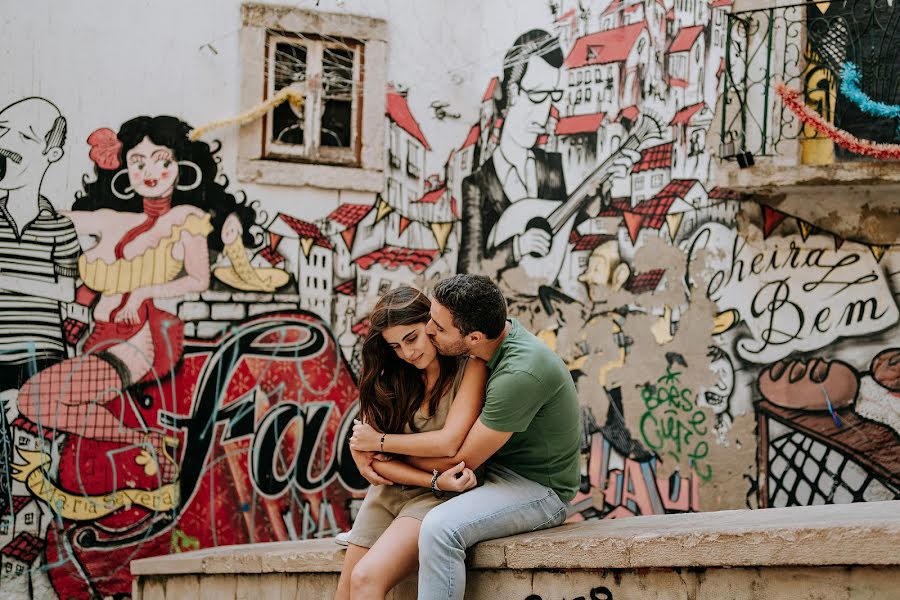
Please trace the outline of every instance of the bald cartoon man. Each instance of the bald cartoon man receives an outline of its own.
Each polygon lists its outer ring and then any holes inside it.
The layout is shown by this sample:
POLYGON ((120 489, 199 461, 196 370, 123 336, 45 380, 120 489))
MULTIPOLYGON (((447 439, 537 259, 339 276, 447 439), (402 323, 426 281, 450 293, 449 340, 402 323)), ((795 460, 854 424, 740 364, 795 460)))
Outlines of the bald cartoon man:
POLYGON ((62 324, 61 302, 72 302, 80 248, 73 223, 58 213, 40 191, 47 170, 62 157, 66 133, 66 120, 55 105, 43 98, 31 97, 17 101, 0 110, 0 420, 3 426, 0 435, 4 459, 0 466, 0 494, 8 490, 8 466, 5 462, 9 456, 8 405, 28 376, 66 357, 62 324))
POLYGON ((42 98, 32 97, 15 102, 0 111, 0 194, 5 191, 5 198, 0 195, 0 324, 13 321, 7 318, 9 312, 19 313, 16 323, 29 323, 27 331, 17 332, 0 331, 0 365, 38 360, 63 358, 65 353, 60 316, 60 303, 74 300, 74 283, 80 249, 73 224, 69 219, 57 213, 50 202, 40 192, 48 168, 62 157, 66 133, 66 120, 52 103, 42 98))

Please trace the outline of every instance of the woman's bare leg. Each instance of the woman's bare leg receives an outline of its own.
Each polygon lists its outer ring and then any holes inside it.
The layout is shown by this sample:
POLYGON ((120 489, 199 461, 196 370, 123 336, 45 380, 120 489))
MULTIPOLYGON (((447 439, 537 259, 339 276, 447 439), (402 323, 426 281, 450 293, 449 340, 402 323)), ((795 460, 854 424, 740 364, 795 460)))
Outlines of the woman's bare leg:
POLYGON ((418 539, 421 521, 410 517, 398 517, 381 536, 375 544, 357 563, 351 574, 351 600, 367 600, 372 599, 383 600, 388 592, 416 569, 418 564, 418 539))
POLYGON ((350 600, 350 580, 351 574, 356 565, 365 555, 370 549, 352 544, 349 544, 346 551, 341 573, 335 597, 335 600, 350 600))
POLYGON ((149 320, 138 331, 135 335, 121 343, 110 347, 105 351, 115 357, 127 368, 132 384, 141 380, 152 368, 155 357, 155 350, 149 320))

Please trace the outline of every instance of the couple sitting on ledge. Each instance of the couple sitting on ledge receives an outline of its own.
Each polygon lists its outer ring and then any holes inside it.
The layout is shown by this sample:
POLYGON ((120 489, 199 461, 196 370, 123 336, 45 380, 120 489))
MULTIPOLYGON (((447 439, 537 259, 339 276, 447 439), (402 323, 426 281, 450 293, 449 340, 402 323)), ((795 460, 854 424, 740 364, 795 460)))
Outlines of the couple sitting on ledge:
POLYGON ((353 525, 338 588, 337 598, 382 598, 419 565, 418 598, 462 599, 465 591, 465 551, 477 542, 557 526, 566 519, 567 507, 580 483, 580 414, 574 383, 564 363, 542 342, 507 315, 506 302, 498 287, 484 276, 456 275, 436 284, 432 301, 415 288, 401 287, 383 295, 370 316, 370 329, 363 343, 363 364, 360 385, 360 416, 350 440, 351 452, 361 473, 372 485, 353 525))

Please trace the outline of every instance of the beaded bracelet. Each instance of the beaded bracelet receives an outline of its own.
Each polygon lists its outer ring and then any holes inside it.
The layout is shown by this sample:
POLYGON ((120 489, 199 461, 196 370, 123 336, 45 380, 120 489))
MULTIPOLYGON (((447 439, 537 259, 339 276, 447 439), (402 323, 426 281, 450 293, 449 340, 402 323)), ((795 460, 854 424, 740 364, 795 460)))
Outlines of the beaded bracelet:
POLYGON ((433 475, 431 483, 431 490, 434 496, 439 499, 444 497, 444 492, 437 487, 437 480, 440 474, 440 473, 437 469, 433 470, 433 475))

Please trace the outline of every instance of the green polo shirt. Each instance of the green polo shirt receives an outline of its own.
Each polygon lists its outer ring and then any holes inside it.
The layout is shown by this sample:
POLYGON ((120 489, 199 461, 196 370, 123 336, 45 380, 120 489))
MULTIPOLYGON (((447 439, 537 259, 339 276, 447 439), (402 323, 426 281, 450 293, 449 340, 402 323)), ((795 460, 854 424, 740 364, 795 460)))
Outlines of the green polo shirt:
POLYGON ((520 325, 517 320, 511 318, 509 332, 487 364, 490 374, 486 387, 485 404, 479 420, 491 430, 514 433, 504 446, 493 456, 493 460, 525 477, 555 490, 562 501, 567 502, 575 496, 580 483, 580 454, 581 436, 580 409, 573 380, 565 364, 549 347, 520 325))

